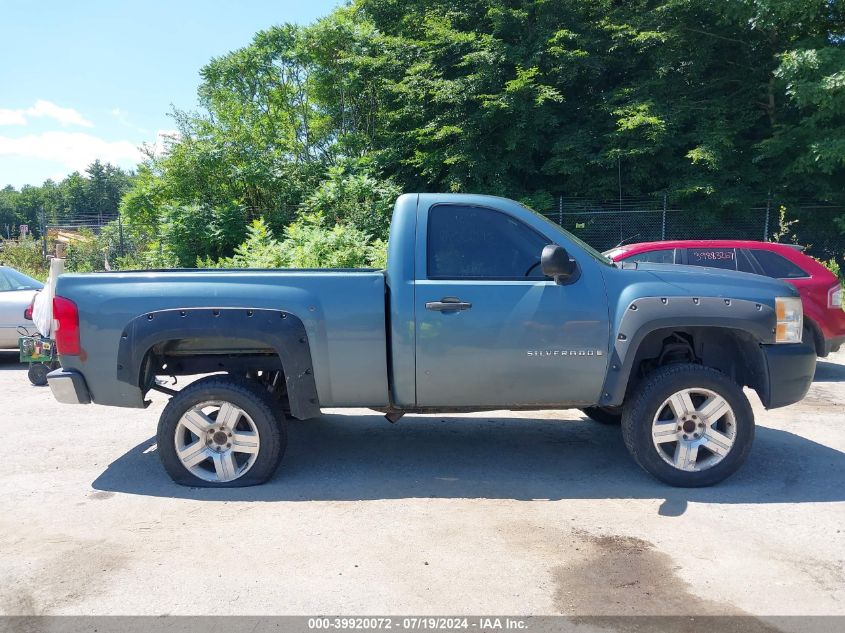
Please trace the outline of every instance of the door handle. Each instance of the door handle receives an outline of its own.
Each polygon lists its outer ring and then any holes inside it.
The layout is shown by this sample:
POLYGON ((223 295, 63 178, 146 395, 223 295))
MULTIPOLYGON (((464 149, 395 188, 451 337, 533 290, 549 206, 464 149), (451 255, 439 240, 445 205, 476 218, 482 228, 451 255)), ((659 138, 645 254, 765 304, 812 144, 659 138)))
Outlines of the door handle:
POLYGON ((426 309, 443 312, 450 311, 459 311, 471 309, 472 304, 468 302, 463 302, 459 299, 455 297, 445 297, 440 301, 427 302, 425 305, 426 309))

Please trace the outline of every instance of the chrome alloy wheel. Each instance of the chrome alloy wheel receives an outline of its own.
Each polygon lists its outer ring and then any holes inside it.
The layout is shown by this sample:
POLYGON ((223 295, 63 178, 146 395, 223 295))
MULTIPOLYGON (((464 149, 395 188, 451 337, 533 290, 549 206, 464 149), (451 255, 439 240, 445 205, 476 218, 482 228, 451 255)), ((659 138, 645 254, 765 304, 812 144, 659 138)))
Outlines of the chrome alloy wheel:
POLYGON ((197 404, 186 412, 179 420, 175 434, 175 448, 182 465, 193 475, 209 482, 230 482, 244 475, 254 464, 259 452, 260 443, 256 425, 245 411, 228 402, 210 401, 197 404))
POLYGON ((725 398, 710 390, 701 388, 689 388, 677 392, 671 396, 659 407, 652 424, 652 440, 657 451, 663 460, 675 468, 685 471, 702 471, 710 468, 722 461, 732 448, 736 437, 736 419, 733 411, 725 398))

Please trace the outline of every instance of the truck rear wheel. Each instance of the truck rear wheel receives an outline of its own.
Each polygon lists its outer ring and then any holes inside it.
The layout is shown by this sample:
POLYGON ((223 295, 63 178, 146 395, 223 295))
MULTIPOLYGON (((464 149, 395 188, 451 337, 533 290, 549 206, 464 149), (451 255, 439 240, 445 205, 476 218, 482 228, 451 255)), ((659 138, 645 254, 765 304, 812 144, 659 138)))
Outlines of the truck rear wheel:
POLYGON ((174 396, 165 408, 159 422, 157 434, 158 451, 165 470, 177 484, 195 487, 243 487, 263 483, 273 475, 283 455, 286 445, 286 433, 284 416, 274 409, 275 402, 272 396, 258 385, 244 379, 220 376, 211 376, 193 383, 174 396))
POLYGON ((750 404, 739 386, 722 373, 710 368, 691 364, 675 364, 656 370, 639 384, 625 408, 622 420, 622 434, 629 452, 642 468, 665 483, 681 487, 700 487, 718 483, 732 474, 743 464, 749 453, 754 437, 754 419, 750 404))

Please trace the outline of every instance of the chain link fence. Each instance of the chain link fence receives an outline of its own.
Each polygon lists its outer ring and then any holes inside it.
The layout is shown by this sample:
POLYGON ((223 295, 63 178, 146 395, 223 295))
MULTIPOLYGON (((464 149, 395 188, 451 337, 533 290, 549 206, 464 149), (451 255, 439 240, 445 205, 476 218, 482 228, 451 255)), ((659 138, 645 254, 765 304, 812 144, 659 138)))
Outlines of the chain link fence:
POLYGON ((706 213, 680 208, 667 199, 625 199, 609 201, 596 201, 574 198, 560 197, 557 208, 542 213, 601 252, 623 243, 692 239, 725 239, 790 242, 804 245, 808 254, 823 260, 835 259, 842 264, 845 259, 845 227, 840 227, 835 220, 845 217, 845 208, 813 202, 793 203, 786 207, 771 201, 736 212, 706 213))
MULTIPOLYGON (((733 239, 798 243, 808 248, 807 253, 821 260, 835 259, 845 268, 845 227, 839 224, 845 220, 845 207, 807 201, 782 205, 776 200, 764 200, 761 204, 730 212, 704 212, 686 209, 667 198, 626 198, 604 201, 565 197, 558 198, 556 209, 545 210, 543 214, 600 251, 608 250, 622 243, 628 243, 677 239, 733 239)), ((60 232, 74 233, 86 229, 98 234, 107 223, 112 223, 114 235, 109 249, 113 255, 131 255, 141 245, 133 243, 124 224, 118 216, 106 217, 95 214, 80 214, 45 226, 52 242, 60 232)), ((44 248, 52 250, 52 243, 49 247, 44 239, 44 248)))

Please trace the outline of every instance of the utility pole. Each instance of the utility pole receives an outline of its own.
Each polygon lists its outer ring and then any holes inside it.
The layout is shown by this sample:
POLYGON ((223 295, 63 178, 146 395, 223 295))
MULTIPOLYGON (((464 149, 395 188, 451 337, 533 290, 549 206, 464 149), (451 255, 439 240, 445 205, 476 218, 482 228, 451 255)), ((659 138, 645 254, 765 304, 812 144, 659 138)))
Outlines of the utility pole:
POLYGON ((661 240, 666 240, 666 223, 667 201, 667 196, 664 192, 663 199, 662 224, 661 235, 661 240))
POLYGON ((622 208, 622 193, 621 170, 621 156, 617 156, 618 178, 619 202, 619 210, 621 214, 622 208))
POLYGON ((770 211, 771 203, 771 191, 769 190, 767 194, 766 208, 764 228, 763 241, 767 242, 769 239, 768 235, 769 233, 770 211))
POLYGON ((619 242, 622 243, 625 238, 623 234, 622 200, 621 166, 621 156, 617 156, 617 170, 619 197, 619 232, 620 238, 619 242))
POLYGON ((47 258, 47 233, 46 216, 46 212, 42 207, 41 212, 41 224, 42 250, 42 255, 44 260, 48 259, 47 258))
POLYGON ((123 229, 122 224, 122 215, 118 209, 118 217, 119 239, 119 247, 121 256, 125 256, 124 239, 123 229))

